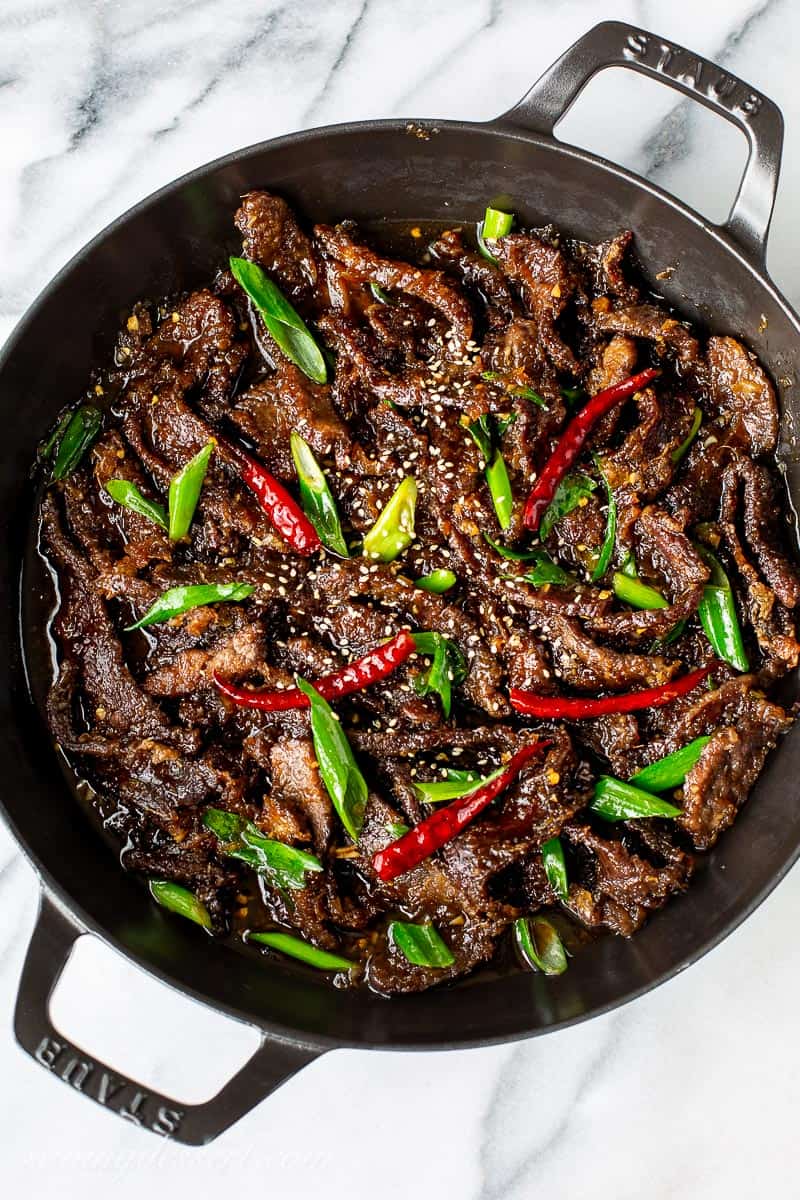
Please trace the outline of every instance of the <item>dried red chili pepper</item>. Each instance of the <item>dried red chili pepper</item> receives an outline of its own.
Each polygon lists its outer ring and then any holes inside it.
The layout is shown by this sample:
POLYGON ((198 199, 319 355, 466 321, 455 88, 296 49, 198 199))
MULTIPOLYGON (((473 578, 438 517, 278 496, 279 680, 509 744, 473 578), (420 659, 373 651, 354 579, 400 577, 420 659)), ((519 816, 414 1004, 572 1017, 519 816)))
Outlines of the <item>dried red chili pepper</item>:
POLYGON ((649 368, 593 396, 568 424, 552 454, 545 464, 528 497, 523 518, 526 527, 536 532, 561 480, 578 456, 592 428, 609 409, 645 386, 660 374, 659 369, 649 368))
POLYGON ((309 556, 320 549, 321 543, 318 534, 298 503, 277 479, 273 476, 256 460, 236 446, 217 438, 218 442, 236 462, 241 479, 255 495, 260 506, 282 538, 301 555, 309 556))
MULTIPOLYGON (((330 674, 313 683, 314 688, 328 701, 339 699, 385 678, 412 655, 417 650, 413 638, 407 631, 402 631, 390 640, 338 671, 330 674)), ((309 698, 296 687, 278 691, 254 691, 229 683, 215 671, 212 678, 220 691, 236 705, 266 711, 283 711, 310 707, 309 698)))
POLYGON ((440 808, 398 839, 373 855, 372 866, 379 878, 386 883, 412 869, 459 833, 502 791, 517 777, 527 762, 552 743, 548 740, 540 740, 523 747, 513 755, 503 772, 466 795, 455 800, 445 808, 440 808))
POLYGON ((513 709, 527 716, 555 719, 582 719, 600 715, 634 711, 639 709, 664 706, 677 697, 688 693, 707 677, 717 662, 713 662, 676 680, 637 692, 598 698, 546 696, 515 688, 510 689, 509 696, 513 709))

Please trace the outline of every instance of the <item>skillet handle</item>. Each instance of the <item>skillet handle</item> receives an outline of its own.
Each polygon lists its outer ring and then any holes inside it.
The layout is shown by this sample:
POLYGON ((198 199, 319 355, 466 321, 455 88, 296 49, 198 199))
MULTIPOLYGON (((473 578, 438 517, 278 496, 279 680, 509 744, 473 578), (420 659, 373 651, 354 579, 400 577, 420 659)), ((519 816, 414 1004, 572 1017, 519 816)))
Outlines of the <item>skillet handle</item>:
POLYGON ((17 1042, 31 1057, 72 1088, 139 1127, 184 1144, 198 1146, 212 1141, 306 1064, 320 1055, 318 1050, 266 1038, 242 1068, 210 1100, 197 1104, 181 1104, 165 1095, 143 1087, 68 1041, 52 1024, 49 1014, 49 1000, 77 940, 84 932, 43 891, 37 920, 22 971, 15 1012, 14 1029, 17 1042))
POLYGON ((638 27, 620 21, 601 22, 579 39, 536 81, 526 95, 492 124, 519 127, 552 137, 554 128, 595 74, 611 66, 626 67, 667 85, 698 101, 738 127, 747 137, 749 152, 742 179, 728 218, 721 228, 756 266, 763 267, 768 233, 779 176, 783 141, 783 118, 774 102, 706 59, 638 27))

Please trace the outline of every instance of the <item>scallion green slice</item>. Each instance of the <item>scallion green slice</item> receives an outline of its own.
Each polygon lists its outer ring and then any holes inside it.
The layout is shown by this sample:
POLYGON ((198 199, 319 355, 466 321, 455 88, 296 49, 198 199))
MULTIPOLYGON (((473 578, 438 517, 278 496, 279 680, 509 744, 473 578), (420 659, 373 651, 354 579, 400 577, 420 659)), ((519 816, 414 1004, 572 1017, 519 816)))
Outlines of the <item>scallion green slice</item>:
POLYGON ((392 561, 405 551, 415 538, 415 513, 418 490, 414 476, 408 476, 402 480, 372 527, 363 539, 363 552, 366 557, 385 562, 392 561))
POLYGON ((257 264, 241 257, 230 257, 230 268, 234 277, 255 305, 273 339, 285 355, 313 381, 323 385, 327 380, 327 367, 324 355, 305 322, 273 282, 257 264))
POLYGON ((677 787, 683 784, 686 776, 697 762, 705 747, 710 742, 710 736, 701 736, 680 749, 649 765, 634 775, 629 782, 633 785, 649 792, 658 792, 677 787))
POLYGON ((204 584, 175 587, 164 592, 138 621, 127 627, 125 631, 132 631, 152 624, 166 621, 194 608, 220 602, 236 602, 244 600, 252 594, 255 589, 252 585, 241 583, 224 583, 220 584, 204 584))
POLYGON ((669 607, 668 602, 660 592, 644 583, 638 578, 633 578, 621 572, 614 572, 612 579, 613 591, 619 599, 635 608, 644 610, 659 609, 669 607))
POLYGON ((168 500, 169 514, 169 537, 171 541, 178 541, 187 535, 197 506, 215 444, 213 440, 208 443, 174 475, 170 483, 168 500))
POLYGON ((96 407, 86 405, 79 408, 72 414, 60 441, 52 473, 53 480, 62 480, 75 470, 98 435, 102 421, 102 415, 96 407))
POLYGON ((415 582, 415 586, 422 589, 435 594, 441 594, 451 589, 456 584, 457 580, 455 573, 450 570, 444 569, 436 569, 428 574, 419 578, 415 582))
POLYGON ((389 939, 412 965, 434 968, 445 968, 453 965, 455 959, 451 951, 432 924, 417 924, 395 920, 390 923, 387 933, 389 939))
POLYGON ((325 699, 305 680, 298 678, 297 685, 310 700, 311 708, 311 726, 314 749, 321 777, 335 809, 351 839, 357 843, 362 828, 368 795, 367 784, 355 760, 352 750, 339 720, 325 699))
POLYGON ((172 912, 188 919, 208 930, 212 924, 210 915, 204 905, 190 890, 170 881, 150 880, 149 887, 151 894, 158 904, 172 912))
POLYGON ((563 900, 567 900, 568 892, 568 881, 565 857, 562 843, 559 837, 555 837, 543 843, 541 849, 543 862, 548 881, 558 897, 563 900))
POLYGON ((136 485, 126 480, 117 478, 106 481, 105 490, 117 504, 148 519, 166 531, 168 527, 167 516, 163 506, 154 502, 147 500, 136 485))
POLYGON ((560 975, 567 970, 568 962, 563 943, 552 923, 543 917, 534 916, 529 918, 519 918, 514 923, 514 935, 517 946, 523 958, 529 966, 540 970, 547 975, 560 975))
POLYGON ((596 785, 594 798, 590 806, 594 812, 606 819, 612 821, 652 817, 673 818, 680 815, 681 810, 636 786, 608 776, 601 776, 596 785))
POLYGON ((311 449, 298 432, 294 431, 290 437, 291 451, 298 477, 301 502, 306 515, 314 526, 323 544, 334 553, 344 558, 349 558, 348 548, 343 534, 337 507, 326 478, 311 449))
POLYGON ((335 971, 350 970, 354 964, 346 958, 318 948, 296 936, 276 931, 267 931, 263 932, 248 932, 245 940, 266 946, 321 970, 335 971))
POLYGON ((480 252, 485 258, 496 265, 498 261, 486 245, 486 239, 496 239, 507 235, 511 231, 515 215, 487 206, 483 220, 477 224, 476 237, 480 252))

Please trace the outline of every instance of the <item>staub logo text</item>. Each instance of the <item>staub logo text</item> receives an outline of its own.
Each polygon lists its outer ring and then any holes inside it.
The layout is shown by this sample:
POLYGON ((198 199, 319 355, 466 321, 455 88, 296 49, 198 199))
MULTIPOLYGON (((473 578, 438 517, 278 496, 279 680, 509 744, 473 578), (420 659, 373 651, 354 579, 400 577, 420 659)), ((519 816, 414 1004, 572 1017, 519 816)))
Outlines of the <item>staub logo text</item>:
POLYGON ((134 1123, 166 1137, 176 1134, 184 1114, 181 1110, 165 1106, 161 1097, 154 1097, 131 1082, 119 1078, 100 1065, 88 1058, 70 1043, 45 1036, 35 1051, 36 1060, 75 1089, 134 1123))
POLYGON ((623 49, 623 56, 630 60, 643 62, 649 67, 681 83, 746 120, 756 116, 763 103, 763 97, 717 67, 696 57, 684 49, 642 32, 628 34, 623 49))

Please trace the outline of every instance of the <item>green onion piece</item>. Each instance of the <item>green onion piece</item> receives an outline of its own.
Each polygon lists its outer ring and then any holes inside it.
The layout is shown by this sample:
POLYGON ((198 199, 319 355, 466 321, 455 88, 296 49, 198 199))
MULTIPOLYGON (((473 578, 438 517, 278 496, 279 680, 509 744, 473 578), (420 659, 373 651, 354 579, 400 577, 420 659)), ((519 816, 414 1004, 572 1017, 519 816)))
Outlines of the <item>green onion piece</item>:
POLYGON ((320 384, 327 382, 327 365, 321 350, 304 321, 273 282, 257 264, 241 257, 231 257, 229 261, 232 274, 257 308, 270 334, 283 353, 311 379, 320 384))
POLYGON ((559 484, 555 494, 543 516, 540 526, 539 533, 541 539, 545 540, 557 522, 580 505, 582 500, 587 499, 597 487, 597 483, 589 477, 581 473, 566 474, 559 484))
POLYGON ((264 945, 321 970, 350 970, 353 965, 352 961, 338 955, 319 949, 300 938, 289 934, 269 931, 271 932, 247 932, 246 940, 264 945))
POLYGON ((344 558, 349 558, 348 548, 344 537, 336 504, 324 474, 307 442, 295 430, 290 437, 291 451, 298 477, 301 502, 304 510, 326 548, 344 558))
POLYGON ((457 576, 451 570, 443 569, 437 569, 415 580, 415 586, 422 589, 435 594, 441 594, 451 589, 457 583, 457 576))
POLYGON ((169 589, 161 595, 139 621, 125 628, 130 631, 168 620, 194 608, 220 602, 235 602, 244 600, 252 594, 255 589, 252 585, 240 583, 222 583, 181 586, 169 589))
POLYGON ((481 415, 477 420, 465 424, 467 431, 471 436, 487 466, 493 457, 494 435, 492 414, 487 413, 481 415))
POLYGON ((517 387, 513 387, 510 392, 510 396, 522 398, 529 400, 545 411, 549 411, 549 407, 544 398, 535 390, 527 386, 521 386, 517 387))
MULTIPOLYGON (((466 426, 485 462, 484 473, 491 495, 494 509, 502 530, 509 528, 513 511, 513 495, 505 462, 499 449, 495 449, 495 441, 503 434, 496 425, 492 414, 485 414, 466 426)), ((503 429, 508 426, 505 422, 503 429)))
POLYGON ((372 527, 363 539, 363 553, 367 557, 385 562, 393 561, 408 548, 415 536, 415 510, 418 491, 414 476, 408 476, 402 480, 372 527))
POLYGON ((97 436, 101 426, 102 416, 99 410, 92 406, 82 406, 73 413, 61 439, 53 468, 52 476, 54 480, 61 480, 74 471, 97 436))
POLYGON ((682 748, 645 767, 631 778, 630 783, 649 792, 658 792, 680 786, 688 773, 697 762, 705 747, 710 742, 710 736, 703 736, 694 740, 682 748))
POLYGON ((388 925, 387 936, 410 964, 432 968, 445 968, 453 965, 455 959, 451 951, 432 924, 417 924, 395 920, 388 925))
POLYGON ((68 411, 62 415, 52 432, 39 450, 39 457, 43 459, 51 457, 56 447, 60 442, 73 414, 68 411))
POLYGON ((167 909, 194 922, 206 929, 211 929, 211 918, 205 906, 191 891, 170 881, 150 880, 149 887, 151 894, 158 904, 167 909))
MULTIPOLYGON (((548 410, 548 405, 542 396, 532 388, 526 385, 517 385, 512 382, 511 386, 508 390, 508 394, 512 396, 527 399, 534 403, 545 410, 548 410)), ((504 382, 504 376, 500 372, 488 370, 481 372, 481 377, 484 381, 491 382, 504 382)), ((513 415, 509 421, 514 419, 513 415)))
POLYGON ((683 442, 675 449, 671 453, 671 460, 673 465, 677 465, 688 451, 698 432, 702 423, 703 417, 702 408, 696 407, 693 412, 692 424, 689 433, 683 442))
POLYGON ((492 499, 495 512, 502 530, 506 530, 510 525, 513 512, 513 495, 506 465, 499 449, 486 469, 485 474, 492 499))
POLYGON ((187 535, 198 503, 212 453, 215 445, 214 441, 210 441, 175 474, 170 482, 168 503, 169 509, 169 537, 171 541, 178 541, 187 535))
POLYGON ((297 685, 311 702, 311 728, 315 754, 323 782, 344 827, 353 841, 357 842, 362 828, 368 793, 367 784, 356 762, 350 745, 339 721, 327 701, 305 680, 298 678, 297 685))
POLYGON ((166 513, 163 506, 145 498, 137 486, 129 481, 121 479, 111 479, 106 482, 105 489, 114 501, 120 505, 150 520, 166 531, 168 526, 166 513))
POLYGON ((563 846, 559 837, 555 837, 542 844, 541 850, 543 862, 548 881, 558 897, 562 900, 566 900, 568 895, 568 881, 565 857, 563 846))
POLYGON ((468 668, 463 654, 457 644, 437 632, 421 632, 412 635, 418 653, 431 657, 433 661, 429 669, 417 675, 414 680, 414 687, 418 694, 422 696, 434 693, 439 695, 444 716, 449 719, 452 703, 452 687, 462 682, 466 677, 468 668))
POLYGON ((379 302, 383 304, 387 304, 391 303, 391 298, 389 295, 381 286, 374 282, 370 282, 369 285, 370 290, 374 298, 379 302))
POLYGON ((574 387, 562 387, 560 391, 563 398, 568 405, 575 405, 586 397, 586 393, 584 388, 580 386, 574 387))
POLYGON ((615 496, 602 467, 602 462, 599 456, 594 456, 595 463, 606 491, 608 507, 605 535, 599 552, 597 561, 591 575, 592 582, 596 582, 603 578, 610 564, 615 546, 617 519, 617 505, 615 496))
POLYGON ((635 558, 632 552, 628 551, 621 565, 621 573, 635 580, 639 578, 635 558))
POLYGON ((447 772, 448 779, 414 783, 414 789, 421 800, 432 804, 459 798, 466 795, 489 782, 499 775, 505 768, 501 767, 484 778, 471 771, 457 771, 451 770, 447 772))
POLYGON ((649 817, 661 817, 670 818, 680 815, 681 810, 644 790, 615 778, 607 776, 601 776, 596 785, 594 798, 590 806, 593 811, 604 818, 611 821, 649 817))
POLYGON ((390 822, 387 826, 388 831, 392 840, 397 840, 409 831, 409 826, 401 822, 390 822))
POLYGON ((307 852, 264 836, 256 826, 239 815, 215 808, 208 808, 203 816, 203 825, 214 833, 222 844, 220 848, 224 855, 242 861, 266 877, 280 890, 300 890, 306 887, 305 872, 320 872, 324 868, 316 857, 307 852))
POLYGON ((486 244, 486 239, 494 239, 505 236, 510 232, 513 225, 514 215, 488 206, 485 211, 484 219, 477 226, 476 237, 480 252, 485 258, 496 265, 498 260, 491 253, 486 244))
POLYGON ((749 670, 749 661, 745 650, 734 597, 729 580, 718 559, 705 547, 697 546, 698 551, 711 569, 710 582, 705 586, 698 612, 703 629, 717 656, 738 670, 745 672, 749 670))
POLYGON ((655 589, 645 584, 638 578, 633 578, 621 572, 614 572, 612 579, 612 584, 615 595, 621 600, 638 609, 657 609, 670 607, 667 600, 655 589))
POLYGON ((521 579, 538 588, 546 584, 553 584, 559 586, 567 586, 575 582, 572 576, 556 563, 552 559, 544 550, 538 550, 532 568, 521 575, 515 576, 502 576, 501 578, 514 580, 521 579))
POLYGON ((547 975, 560 975, 567 970, 568 963, 566 953, 560 938, 552 923, 545 918, 536 916, 528 918, 519 918, 514 923, 514 935, 517 946, 523 958, 529 965, 540 970, 547 975))
POLYGON ((484 540, 502 557, 510 561, 525 562, 532 561, 537 563, 544 552, 538 549, 531 550, 522 552, 513 550, 495 541, 487 534, 483 533, 484 540))

